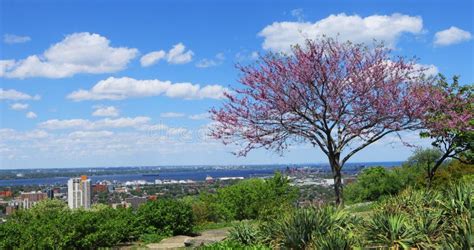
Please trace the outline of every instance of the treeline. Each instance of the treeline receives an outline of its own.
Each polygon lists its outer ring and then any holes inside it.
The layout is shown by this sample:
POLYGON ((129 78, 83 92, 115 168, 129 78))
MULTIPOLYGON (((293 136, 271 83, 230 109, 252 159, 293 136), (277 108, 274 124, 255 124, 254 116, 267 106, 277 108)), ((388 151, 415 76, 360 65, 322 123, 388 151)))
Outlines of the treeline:
POLYGON ((346 186, 344 190, 345 201, 349 204, 371 201, 376 201, 391 195, 395 195, 409 187, 417 189, 434 188, 441 188, 447 186, 451 183, 463 180, 467 182, 474 182, 474 165, 455 160, 444 163, 437 172, 433 179, 430 187, 428 187, 428 172, 436 160, 440 158, 441 152, 433 147, 432 149, 421 149, 416 151, 402 166, 389 169, 382 167, 373 167, 362 170, 357 177, 357 181, 346 186))
POLYGON ((0 249, 94 249, 100 247, 111 247, 122 243, 138 241, 147 242, 155 242, 165 237, 176 235, 190 235, 194 233, 197 226, 212 222, 220 222, 271 217, 281 212, 283 207, 291 207, 297 197, 297 190, 290 186, 286 178, 277 173, 273 178, 267 180, 257 179, 244 180, 232 186, 221 188, 214 194, 203 194, 197 197, 188 197, 184 199, 160 199, 148 202, 135 210, 122 208, 114 209, 102 204, 96 205, 90 210, 71 210, 60 200, 46 200, 39 203, 31 209, 18 211, 8 218, 6 223, 0 224, 0 249))

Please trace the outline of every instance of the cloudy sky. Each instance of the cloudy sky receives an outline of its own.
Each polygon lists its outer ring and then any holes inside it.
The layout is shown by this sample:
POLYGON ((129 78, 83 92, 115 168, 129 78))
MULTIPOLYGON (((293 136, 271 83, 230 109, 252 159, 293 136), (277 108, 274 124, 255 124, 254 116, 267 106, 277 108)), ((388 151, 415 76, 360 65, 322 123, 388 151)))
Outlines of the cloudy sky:
MULTIPOLYGON (((209 108, 220 105, 225 89, 238 86, 235 65, 252 63, 259 55, 270 51, 287 52, 290 45, 324 34, 358 42, 384 41, 397 55, 414 56, 432 73, 440 72, 446 75, 460 75, 463 83, 474 83, 473 56, 473 1, 382 1, 304 1, 226 1, 225 5, 214 1, 67 1, 23 1, 3 0, 1 4, 0 85, 0 168, 90 167, 100 166, 269 163, 286 163, 327 162, 321 152, 307 145, 294 146, 283 156, 261 150, 250 153, 247 158, 238 158, 229 153, 234 150, 206 137, 209 121, 207 113, 209 108)), ((352 161, 389 161, 406 159, 413 149, 405 147, 395 138, 387 138, 356 155, 352 161)), ((412 142, 419 141, 415 132, 404 136, 405 140, 412 142)), ((420 140, 419 145, 429 144, 420 140)))

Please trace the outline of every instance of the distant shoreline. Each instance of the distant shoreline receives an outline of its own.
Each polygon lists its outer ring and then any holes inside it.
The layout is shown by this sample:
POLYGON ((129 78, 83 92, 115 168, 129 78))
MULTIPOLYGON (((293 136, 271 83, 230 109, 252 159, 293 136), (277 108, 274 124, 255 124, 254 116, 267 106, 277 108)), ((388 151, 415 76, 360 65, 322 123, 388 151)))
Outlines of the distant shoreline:
MULTIPOLYGON (((23 170, 0 170, 0 187, 17 186, 33 186, 65 184, 69 178, 81 175, 88 175, 94 182, 105 180, 122 182, 138 180, 144 180, 148 182, 153 182, 157 179, 165 179, 203 181, 207 176, 218 177, 242 177, 246 178, 271 175, 276 171, 283 171, 289 168, 306 168, 323 173, 330 173, 330 169, 328 165, 324 164, 303 164, 299 165, 295 164, 289 165, 274 165, 227 167, 213 167, 209 166, 172 168, 154 167, 145 168, 141 167, 115 168, 85 168, 59 169, 23 170)), ((348 163, 345 167, 343 172, 350 174, 355 174, 365 167, 380 166, 389 167, 398 166, 404 162, 367 162, 365 163, 348 163)))
MULTIPOLYGON (((5 171, 17 171, 40 170, 40 171, 47 170, 68 170, 91 169, 127 169, 131 168, 150 169, 158 168, 167 169, 181 169, 196 168, 194 169, 203 168, 234 168, 238 167, 242 168, 263 167, 268 167, 277 166, 281 167, 292 166, 311 166, 324 167, 330 164, 323 162, 321 163, 292 163, 270 164, 212 164, 204 165, 200 164, 196 165, 167 165, 145 166, 108 166, 86 167, 64 167, 56 168, 58 167, 50 168, 0 168, 0 174, 5 171)), ((388 164, 397 164, 399 165, 406 161, 375 161, 371 162, 347 162, 345 166, 354 165, 366 165, 375 166, 378 164, 385 166, 388 164)))

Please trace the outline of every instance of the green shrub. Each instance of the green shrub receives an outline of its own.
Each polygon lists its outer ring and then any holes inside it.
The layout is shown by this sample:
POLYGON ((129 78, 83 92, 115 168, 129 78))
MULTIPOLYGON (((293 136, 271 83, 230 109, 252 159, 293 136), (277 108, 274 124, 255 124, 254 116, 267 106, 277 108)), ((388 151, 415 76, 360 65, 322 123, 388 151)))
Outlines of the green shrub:
POLYGON ((267 179, 252 179, 244 180, 230 186, 218 189, 216 194, 201 194, 198 201, 195 201, 192 205, 196 218, 203 224, 206 220, 214 222, 238 220, 269 219, 290 207, 291 207, 298 197, 297 188, 290 186, 287 178, 279 173, 276 173, 273 178, 267 179))
POLYGON ((345 189, 345 198, 348 203, 354 203, 368 201, 374 201, 379 199, 384 196, 392 195, 396 194, 401 190, 403 186, 401 180, 395 176, 395 173, 383 167, 370 167, 372 168, 367 168, 361 171, 357 177, 357 181, 348 185, 345 189))
POLYGON ((195 216, 197 224, 204 224, 208 222, 216 222, 231 221, 235 216, 229 208, 223 201, 219 202, 218 196, 208 193, 204 193, 199 196, 197 200, 194 200, 191 204, 194 216, 195 216))
POLYGON ((159 199, 159 200, 148 202, 139 207, 137 214, 138 222, 142 227, 141 231, 144 233, 154 233, 162 235, 169 235, 190 234, 192 231, 195 224, 191 206, 184 201, 168 199, 159 199))
POLYGON ((422 249, 431 249, 435 248, 450 249, 470 249, 472 246, 472 227, 473 201, 472 185, 461 183, 447 187, 442 191, 431 190, 429 191, 423 190, 415 190, 411 188, 404 191, 399 195, 381 202, 365 227, 365 234, 367 239, 373 244, 382 244, 386 247, 414 247, 422 249))
POLYGON ((312 247, 316 249, 333 250, 347 250, 351 249, 353 248, 351 247, 356 245, 356 241, 352 238, 347 236, 344 232, 338 231, 334 230, 336 231, 330 231, 326 234, 315 237, 313 241, 312 247))
POLYGON ((292 249, 305 249, 309 247, 322 247, 332 243, 338 244, 339 243, 356 244, 356 234, 352 232, 355 228, 353 217, 343 210, 327 206, 328 207, 316 208, 311 207, 307 208, 297 209, 291 212, 279 219, 275 219, 273 222, 262 225, 262 231, 264 242, 277 247, 292 249), (328 242, 337 237, 339 237, 337 242, 328 242))
POLYGON ((46 200, 39 203, 29 210, 21 210, 9 217, 6 223, 0 225, 0 249, 13 249, 17 248, 24 249, 91 249, 101 247, 110 247, 122 242, 136 239, 137 234, 134 229, 135 225, 135 219, 130 210, 105 208, 87 211, 83 210, 77 210, 73 211, 68 209, 63 202, 56 200, 46 200))
POLYGON ((377 244, 383 244, 383 246, 390 247, 397 249, 401 247, 405 249, 412 245, 415 241, 415 237, 416 235, 414 229, 407 223, 407 219, 405 215, 401 214, 394 214, 379 212, 373 215, 369 222, 367 226, 367 238, 369 242, 377 244))
POLYGON ((242 221, 234 226, 229 232, 229 237, 228 235, 229 240, 241 243, 243 245, 254 245, 259 243, 260 239, 260 233, 258 228, 254 225, 253 225, 248 221, 242 221))
POLYGON ((443 193, 445 198, 441 204, 443 211, 444 220, 450 223, 446 231, 446 243, 450 248, 467 249, 472 249, 474 239, 473 232, 474 198, 474 194, 473 189, 474 183, 468 182, 470 183, 460 183, 456 185, 453 185, 443 190, 443 193))

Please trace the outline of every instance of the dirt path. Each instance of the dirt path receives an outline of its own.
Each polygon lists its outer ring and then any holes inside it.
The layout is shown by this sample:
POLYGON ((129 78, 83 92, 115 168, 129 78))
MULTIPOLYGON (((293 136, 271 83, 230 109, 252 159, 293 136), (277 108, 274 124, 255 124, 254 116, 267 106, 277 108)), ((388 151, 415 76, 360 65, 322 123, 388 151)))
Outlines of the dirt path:
POLYGON ((208 230, 201 232, 201 235, 195 237, 187 236, 176 236, 164 239, 161 242, 149 244, 146 246, 150 249, 175 249, 187 247, 196 247, 224 240, 228 234, 229 228, 222 228, 218 229, 208 230))

